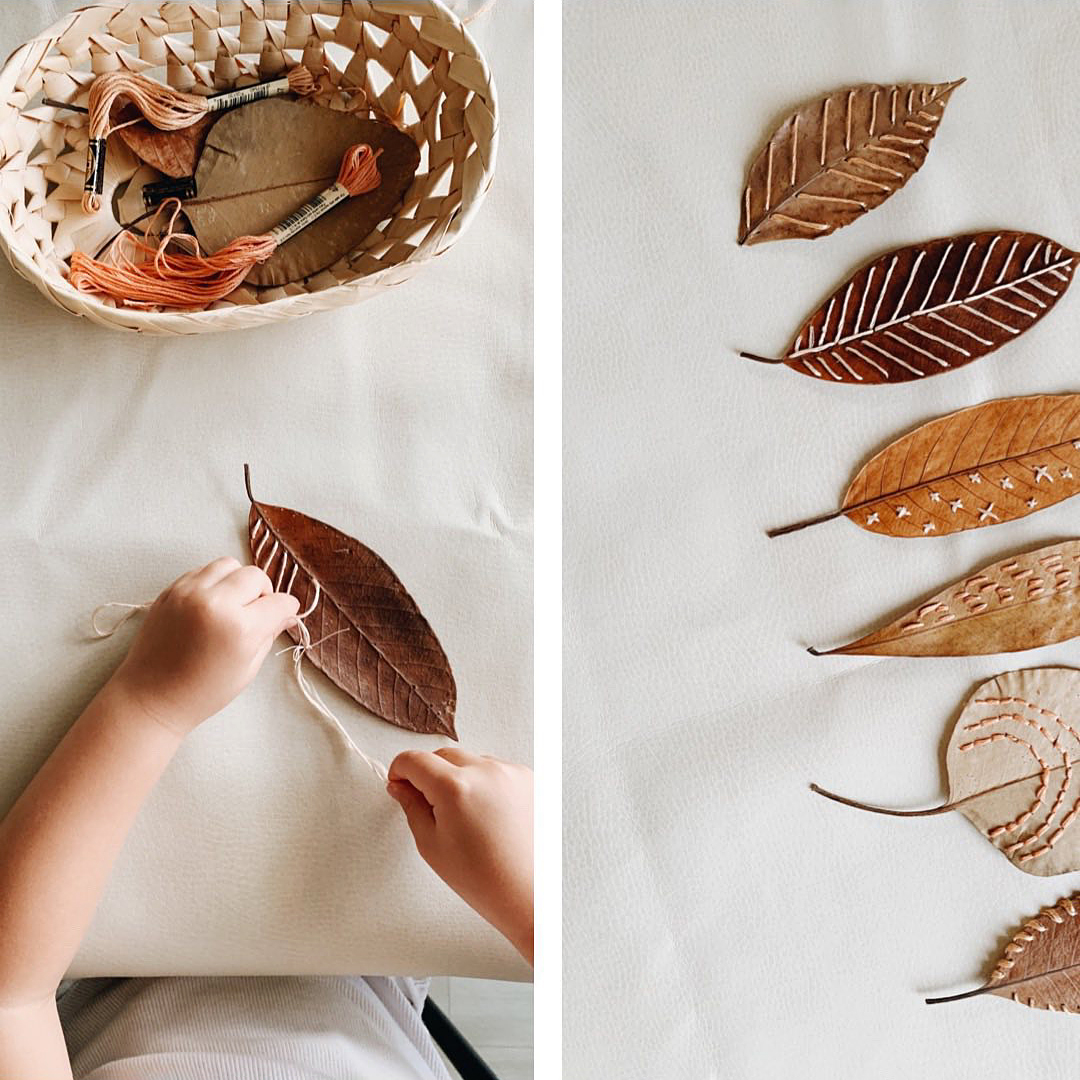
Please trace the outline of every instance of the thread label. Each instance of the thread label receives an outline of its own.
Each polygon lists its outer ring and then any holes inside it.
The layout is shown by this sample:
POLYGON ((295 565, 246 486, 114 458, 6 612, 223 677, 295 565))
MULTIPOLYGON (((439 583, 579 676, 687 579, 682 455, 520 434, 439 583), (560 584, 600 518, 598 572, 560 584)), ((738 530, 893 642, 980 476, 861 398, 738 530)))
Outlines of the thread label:
POLYGON ((271 230, 270 234, 279 245, 289 239, 313 221, 350 196, 348 189, 340 183, 336 183, 331 187, 325 190, 301 206, 271 230))
POLYGON ((289 84, 287 76, 273 81, 260 83, 211 96, 208 100, 208 107, 211 112, 234 107, 289 92, 289 84))
POLYGON ((86 176, 84 186, 84 191, 98 195, 102 194, 104 185, 106 137, 93 137, 88 140, 87 155, 86 176))
POLYGON ((145 184, 142 189, 142 199, 147 210, 154 209, 167 199, 172 198, 186 199, 196 197, 197 193, 196 180, 194 176, 171 179, 145 184))

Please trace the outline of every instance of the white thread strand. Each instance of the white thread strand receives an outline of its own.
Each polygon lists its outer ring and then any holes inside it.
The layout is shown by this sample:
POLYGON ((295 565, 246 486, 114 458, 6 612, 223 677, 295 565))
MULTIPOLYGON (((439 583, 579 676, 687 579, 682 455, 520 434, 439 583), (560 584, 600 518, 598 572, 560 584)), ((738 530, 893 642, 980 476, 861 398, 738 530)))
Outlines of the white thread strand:
POLYGON ((95 637, 102 639, 110 637, 125 623, 137 613, 149 609, 152 602, 137 604, 121 602, 107 602, 96 608, 91 617, 91 626, 95 637), (117 618, 106 628, 102 628, 99 621, 101 616, 109 609, 123 609, 124 613, 117 618))
MULTIPOLYGON (((369 756, 354 742, 341 722, 325 703, 306 677, 302 667, 304 654, 327 638, 313 644, 308 630, 304 622, 298 617, 295 624, 301 636, 301 642, 287 650, 292 652, 295 678, 302 693, 312 707, 331 723, 340 735, 347 747, 363 761, 377 778, 385 785, 388 781, 388 773, 386 767, 378 760, 369 756)), ((326 637, 336 636, 332 634, 326 637)))
MULTIPOLYGON (((347 748, 359 758, 384 785, 388 782, 388 769, 378 760, 368 755, 355 743, 342 723, 325 703, 303 671, 303 658, 306 653, 329 638, 343 632, 346 628, 325 636, 313 643, 303 618, 313 610, 318 601, 319 590, 317 582, 315 602, 304 616, 296 616, 295 623, 301 638, 300 643, 279 651, 276 656, 291 651, 294 675, 300 691, 311 706, 335 728, 347 748)), ((133 616, 150 608, 153 602, 133 603, 113 601, 101 604, 92 612, 91 625, 95 637, 102 639, 110 637, 133 616), (103 627, 100 622, 101 616, 110 609, 120 609, 124 612, 109 625, 103 627)))

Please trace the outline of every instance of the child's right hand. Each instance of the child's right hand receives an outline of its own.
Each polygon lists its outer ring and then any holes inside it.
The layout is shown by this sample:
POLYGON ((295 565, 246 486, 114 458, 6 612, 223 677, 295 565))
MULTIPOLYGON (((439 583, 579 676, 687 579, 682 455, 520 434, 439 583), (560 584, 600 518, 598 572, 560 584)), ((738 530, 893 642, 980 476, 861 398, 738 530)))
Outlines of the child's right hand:
POLYGON ((420 854, 436 873, 471 906, 507 938, 531 964, 533 955, 533 778, 531 769, 455 748, 446 748, 433 752, 408 751, 398 755, 390 765, 387 791, 403 808, 420 854))
POLYGON ((186 574, 166 588, 151 607, 125 659, 110 680, 105 692, 121 695, 141 712, 182 737, 225 706, 252 681, 278 634, 293 622, 299 608, 296 597, 275 592, 268 576, 256 566, 243 566, 233 557, 223 557, 186 574))

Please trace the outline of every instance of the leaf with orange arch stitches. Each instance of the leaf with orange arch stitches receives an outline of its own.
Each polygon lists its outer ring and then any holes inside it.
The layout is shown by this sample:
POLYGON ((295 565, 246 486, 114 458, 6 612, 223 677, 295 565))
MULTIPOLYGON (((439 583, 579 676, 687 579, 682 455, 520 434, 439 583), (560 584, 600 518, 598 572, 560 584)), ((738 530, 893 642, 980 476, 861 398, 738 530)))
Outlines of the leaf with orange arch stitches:
POLYGON ((1069 1013, 1080 1012, 1080 913, 1080 893, 1074 893, 1026 921, 1013 935, 1004 948, 986 984, 973 990, 952 995, 925 999, 928 1005, 961 1000, 985 994, 1000 996, 1031 1007, 1069 1013))
MULTIPOLYGON (((371 549, 333 527, 294 510, 258 502, 252 496, 249 470, 245 465, 245 480, 250 503, 248 533, 253 562, 268 574, 276 590, 296 595, 313 643, 304 656, 351 697, 383 719, 411 731, 457 737, 454 724, 456 688, 450 665, 436 636, 409 593, 388 564, 371 549)), ((301 634, 295 626, 287 631, 299 645, 301 634)))
POLYGON ((1033 875, 1047 876, 1080 870, 1080 695, 1080 670, 1065 668, 1037 668, 1004 673, 978 686, 969 698, 955 724, 945 753, 950 792, 944 805, 921 810, 893 810, 866 804, 812 785, 814 792, 854 808, 897 817, 920 817, 959 811, 1018 868, 1033 875))

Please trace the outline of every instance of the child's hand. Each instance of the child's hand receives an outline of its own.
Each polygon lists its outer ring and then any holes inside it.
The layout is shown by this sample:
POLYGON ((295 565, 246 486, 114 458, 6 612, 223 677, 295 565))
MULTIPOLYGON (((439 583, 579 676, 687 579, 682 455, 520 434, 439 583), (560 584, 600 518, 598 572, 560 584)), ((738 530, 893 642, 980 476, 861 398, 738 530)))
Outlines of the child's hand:
POLYGON ((397 756, 390 765, 387 791, 403 808, 420 854, 440 877, 500 932, 532 963, 533 945, 533 777, 529 768, 452 747, 432 752, 407 751, 397 756))
POLYGON ((242 566, 235 558, 225 557, 184 575, 166 589, 150 608, 129 653, 109 682, 109 691, 118 692, 164 726, 182 736, 227 705, 254 678, 277 635, 292 622, 299 607, 295 596, 275 593, 267 575, 256 566, 242 566))

